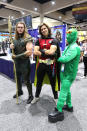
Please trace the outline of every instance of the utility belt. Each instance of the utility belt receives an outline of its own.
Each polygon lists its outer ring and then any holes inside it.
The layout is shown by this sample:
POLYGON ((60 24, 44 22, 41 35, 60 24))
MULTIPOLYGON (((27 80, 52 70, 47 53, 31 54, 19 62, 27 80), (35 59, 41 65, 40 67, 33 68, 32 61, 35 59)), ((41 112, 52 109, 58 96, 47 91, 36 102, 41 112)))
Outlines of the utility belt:
POLYGON ((47 65, 50 65, 54 63, 54 60, 48 59, 44 59, 46 60, 39 59, 39 63, 43 63, 47 65))

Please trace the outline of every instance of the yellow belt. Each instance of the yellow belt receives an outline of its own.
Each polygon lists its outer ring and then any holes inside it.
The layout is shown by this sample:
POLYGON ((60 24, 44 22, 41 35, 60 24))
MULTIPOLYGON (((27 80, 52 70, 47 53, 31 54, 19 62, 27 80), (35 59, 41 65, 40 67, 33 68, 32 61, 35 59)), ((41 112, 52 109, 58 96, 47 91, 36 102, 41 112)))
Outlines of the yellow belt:
POLYGON ((47 65, 50 65, 54 63, 54 60, 49 59, 43 60, 39 59, 39 63, 43 63, 47 65))

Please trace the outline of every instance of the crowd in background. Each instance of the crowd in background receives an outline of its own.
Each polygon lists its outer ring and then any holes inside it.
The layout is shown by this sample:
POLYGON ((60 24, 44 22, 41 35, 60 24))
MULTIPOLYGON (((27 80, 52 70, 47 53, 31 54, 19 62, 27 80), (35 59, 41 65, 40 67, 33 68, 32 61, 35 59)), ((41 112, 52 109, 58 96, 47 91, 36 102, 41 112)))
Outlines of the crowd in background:
POLYGON ((7 39, 2 40, 0 43, 0 54, 2 54, 7 53, 7 49, 10 48, 10 44, 9 39, 5 38, 7 39))

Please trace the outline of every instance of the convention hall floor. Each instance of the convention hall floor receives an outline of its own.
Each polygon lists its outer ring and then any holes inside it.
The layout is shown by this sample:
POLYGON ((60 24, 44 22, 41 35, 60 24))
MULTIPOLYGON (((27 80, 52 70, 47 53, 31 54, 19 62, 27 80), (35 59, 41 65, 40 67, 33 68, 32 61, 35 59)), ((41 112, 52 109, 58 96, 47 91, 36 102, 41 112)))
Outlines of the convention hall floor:
MULTIPOLYGON (((37 103, 33 105, 27 105, 26 102, 28 96, 26 87, 24 85, 23 88, 24 94, 23 96, 19 98, 19 102, 18 106, 16 103, 16 99, 13 99, 13 95, 14 95, 16 89, 16 85, 15 82, 5 77, 4 75, 0 74, 0 131, 87 131, 87 78, 84 79, 82 78, 83 74, 83 63, 80 63, 79 66, 78 73, 76 79, 73 84, 71 88, 72 96, 72 103, 74 107, 74 112, 72 113, 65 111, 64 112, 65 117, 64 121, 53 124, 48 122, 48 114, 52 109, 55 105, 54 101, 53 100, 53 95, 50 86, 46 85, 44 85, 40 96, 40 101, 37 103)), ((35 93, 35 88, 33 85, 33 93, 35 93)))

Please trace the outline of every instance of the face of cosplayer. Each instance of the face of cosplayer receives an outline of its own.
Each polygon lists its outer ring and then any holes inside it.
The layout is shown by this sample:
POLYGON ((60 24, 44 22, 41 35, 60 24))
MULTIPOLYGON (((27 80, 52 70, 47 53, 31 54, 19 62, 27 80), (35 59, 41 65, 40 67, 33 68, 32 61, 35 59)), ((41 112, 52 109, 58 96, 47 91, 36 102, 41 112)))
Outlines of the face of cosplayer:
POLYGON ((48 35, 48 29, 44 24, 41 28, 41 32, 43 36, 47 37, 48 35))
POLYGON ((66 36, 68 44, 71 44, 76 42, 77 38, 77 30, 75 29, 69 29, 67 32, 67 38, 66 36))
POLYGON ((22 24, 18 24, 17 26, 17 30, 18 34, 23 34, 24 30, 24 25, 22 24))

